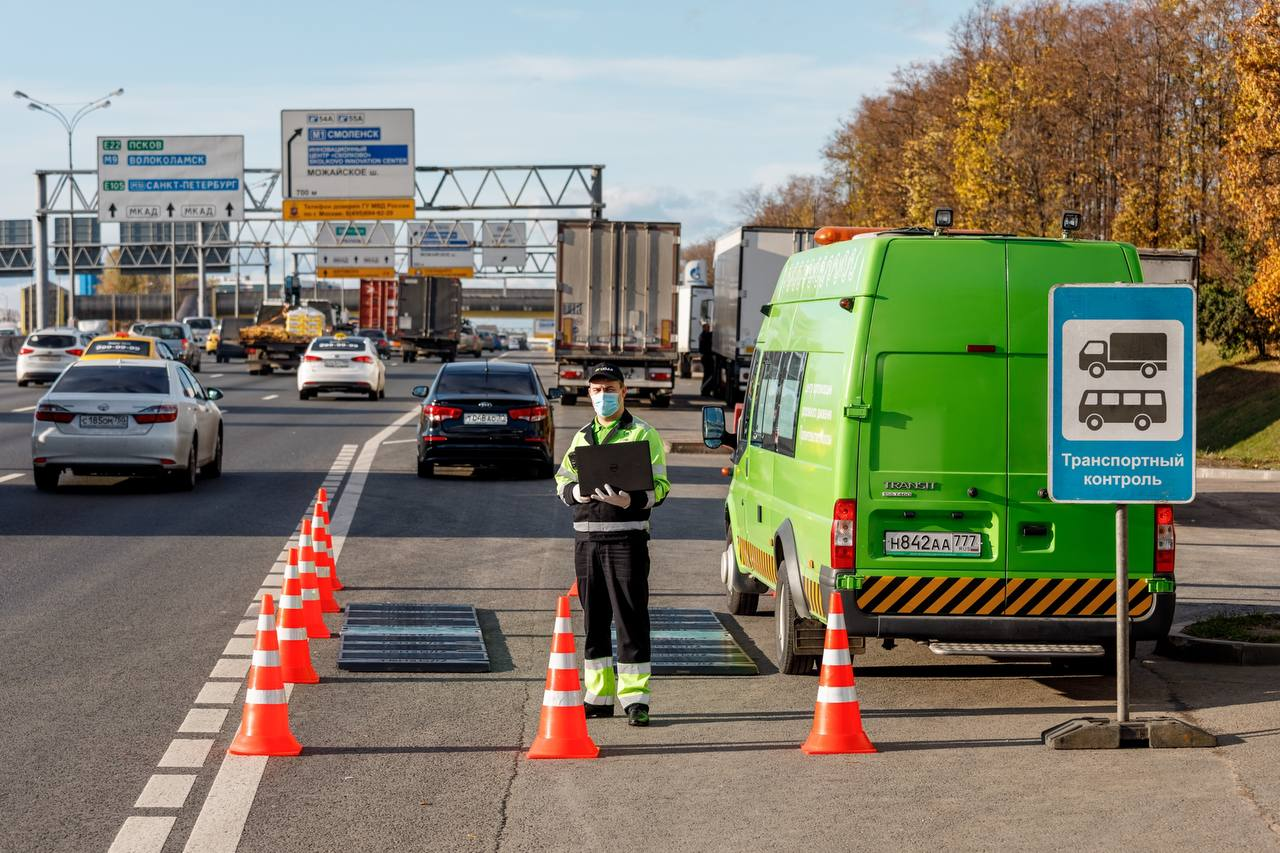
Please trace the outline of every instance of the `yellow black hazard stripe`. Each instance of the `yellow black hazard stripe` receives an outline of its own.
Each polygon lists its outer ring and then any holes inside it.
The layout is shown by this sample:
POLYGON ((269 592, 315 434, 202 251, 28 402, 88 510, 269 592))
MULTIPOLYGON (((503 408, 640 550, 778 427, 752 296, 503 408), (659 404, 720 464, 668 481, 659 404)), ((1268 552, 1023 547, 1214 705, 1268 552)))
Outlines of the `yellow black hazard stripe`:
POLYGON ((810 611, 822 618, 826 617, 825 603, 821 587, 817 580, 806 577, 802 577, 802 581, 806 598, 810 611))
MULTIPOLYGON (((868 577, 856 597, 857 606, 863 613, 902 615, 1096 617, 1115 615, 1115 581, 1102 578, 1057 579, 1043 578, 1012 579, 1007 582, 1002 578, 899 576, 868 577)), ((1130 613, 1134 618, 1145 616, 1155 601, 1144 578, 1129 582, 1130 613)))
POLYGON ((753 545, 744 538, 738 537, 737 541, 739 558, 740 562, 752 572, 776 585, 777 579, 777 570, 774 555, 767 552, 753 545))

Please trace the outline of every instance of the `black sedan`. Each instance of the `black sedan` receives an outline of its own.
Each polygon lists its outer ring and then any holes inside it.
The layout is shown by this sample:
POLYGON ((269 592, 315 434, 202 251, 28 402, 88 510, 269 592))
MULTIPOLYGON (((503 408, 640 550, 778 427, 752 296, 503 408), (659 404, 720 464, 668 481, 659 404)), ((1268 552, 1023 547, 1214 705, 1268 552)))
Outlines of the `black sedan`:
POLYGON ((374 343, 377 353, 381 358, 388 359, 391 354, 391 345, 384 330, 377 328, 367 328, 358 330, 357 335, 368 339, 374 343))
POLYGON ((494 361, 443 364, 432 386, 415 386, 413 396, 423 398, 418 425, 417 469, 419 477, 431 477, 436 465, 466 465, 478 467, 531 469, 537 478, 551 478, 556 470, 553 456, 554 426, 550 401, 559 395, 559 388, 546 392, 532 365, 494 361))

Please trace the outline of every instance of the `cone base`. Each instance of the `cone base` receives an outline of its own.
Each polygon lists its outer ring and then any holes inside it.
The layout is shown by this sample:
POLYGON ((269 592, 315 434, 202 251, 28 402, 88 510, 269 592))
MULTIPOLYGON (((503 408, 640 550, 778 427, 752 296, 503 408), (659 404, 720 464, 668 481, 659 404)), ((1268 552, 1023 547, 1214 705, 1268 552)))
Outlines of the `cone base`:
POLYGON ((330 639, 332 635, 327 626, 307 626, 307 635, 308 639, 330 639))
POLYGON ((580 739, 572 739, 560 738, 549 739, 539 738, 533 744, 526 755, 527 759, 593 759, 599 756, 599 748, 590 738, 580 739))
POLYGON ((283 680, 286 684, 290 683, 295 684, 315 684, 320 683, 320 677, 313 669, 305 670, 297 670, 283 669, 283 680))
POLYGON ((321 608, 321 613, 341 613, 341 607, 336 601, 331 599, 327 601, 322 599, 321 608))
POLYGON ((822 734, 812 733, 801 748, 804 753, 812 755, 845 754, 872 754, 878 752, 863 732, 855 735, 844 735, 822 734))
POLYGON ((232 743, 228 750, 230 754, 249 756, 297 756, 303 751, 300 743, 291 736, 253 737, 237 737, 232 743))

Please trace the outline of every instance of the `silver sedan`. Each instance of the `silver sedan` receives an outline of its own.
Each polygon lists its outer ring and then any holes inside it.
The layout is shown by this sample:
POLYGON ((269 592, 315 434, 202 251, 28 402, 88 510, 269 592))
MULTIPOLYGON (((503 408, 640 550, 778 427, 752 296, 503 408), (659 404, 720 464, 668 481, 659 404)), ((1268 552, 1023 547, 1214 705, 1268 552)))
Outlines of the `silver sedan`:
POLYGON ((182 362, 155 359, 122 358, 81 361, 68 368, 38 404, 33 421, 32 456, 35 484, 42 492, 55 490, 62 470, 78 475, 135 476, 163 476, 184 492, 193 488, 198 473, 213 479, 221 474, 223 450, 222 412, 215 402, 224 395, 216 388, 205 389, 182 362))

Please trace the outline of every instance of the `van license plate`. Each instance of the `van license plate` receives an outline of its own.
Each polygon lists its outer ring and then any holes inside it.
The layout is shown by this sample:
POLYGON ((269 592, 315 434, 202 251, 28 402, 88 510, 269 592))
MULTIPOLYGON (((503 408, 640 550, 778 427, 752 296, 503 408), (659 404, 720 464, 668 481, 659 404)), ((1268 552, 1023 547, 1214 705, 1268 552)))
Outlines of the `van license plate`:
POLYGON ((884 541, 886 555, 977 557, 982 554, 982 535, 977 533, 924 532, 912 531, 886 531, 884 541))

